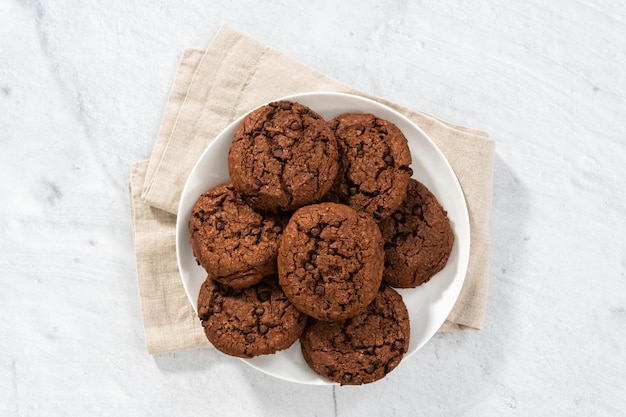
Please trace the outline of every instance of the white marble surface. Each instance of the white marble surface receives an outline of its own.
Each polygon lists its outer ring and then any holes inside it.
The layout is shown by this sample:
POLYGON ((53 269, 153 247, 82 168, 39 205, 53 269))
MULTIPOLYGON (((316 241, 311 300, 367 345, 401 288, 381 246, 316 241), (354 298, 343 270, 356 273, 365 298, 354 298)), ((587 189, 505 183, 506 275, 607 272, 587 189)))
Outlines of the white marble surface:
POLYGON ((367 415, 480 416, 614 416, 626 414, 626 122, 626 6, 620 1, 389 1, 297 2, 129 1, 0 1, 0 416, 197 415, 234 416, 363 416, 367 415), (340 388, 295 385, 268 377, 215 351, 198 351, 150 357, 144 347, 126 188, 130 163, 149 156, 180 53, 187 47, 205 47, 221 23, 229 24, 309 65, 359 89, 438 116, 451 122, 488 131, 497 142, 494 179, 490 292, 484 330, 438 335, 384 380, 368 386, 340 388))

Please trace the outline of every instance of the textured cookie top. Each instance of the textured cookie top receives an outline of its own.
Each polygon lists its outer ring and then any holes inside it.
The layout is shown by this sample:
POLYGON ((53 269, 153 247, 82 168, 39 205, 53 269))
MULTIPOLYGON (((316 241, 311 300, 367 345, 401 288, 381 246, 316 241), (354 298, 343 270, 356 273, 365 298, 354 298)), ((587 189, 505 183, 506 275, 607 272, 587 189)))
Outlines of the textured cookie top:
POLYGON ((395 287, 415 287, 428 281, 431 277, 444 268, 449 258, 454 241, 454 234, 446 212, 433 194, 422 184, 412 178, 408 187, 406 199, 394 214, 379 223, 385 242, 385 270, 383 278, 384 282, 395 287))
POLYGON ((323 320, 338 320, 354 316, 364 311, 376 294, 381 282, 384 265, 384 256, 382 236, 376 223, 371 217, 359 213, 347 206, 333 203, 322 203, 303 207, 294 213, 285 229, 279 248, 278 267, 280 284, 288 297, 298 309, 313 317, 323 320))
POLYGON ((300 207, 320 200, 331 188, 338 170, 338 152, 335 136, 321 116, 302 104, 286 101, 278 101, 261 107, 250 113, 242 122, 235 133, 228 157, 229 173, 234 185, 252 207, 260 210, 279 211, 292 211, 300 207))
POLYGON ((397 366, 408 349, 410 337, 410 327, 408 311, 400 295, 389 287, 382 286, 365 312, 355 317, 343 321, 333 322, 316 321, 307 327, 301 337, 301 347, 304 358, 311 368, 319 374, 343 385, 355 385, 368 383, 381 379, 397 366))
POLYGON ((406 137, 393 123, 370 114, 342 114, 328 123, 335 132, 340 152, 340 169, 334 185, 329 195, 328 200, 345 203, 358 211, 368 212, 377 220, 387 217, 399 206, 405 197, 407 184, 412 172, 410 167, 411 157, 406 137))
POLYGON ((247 205, 231 184, 227 183, 215 187, 201 195, 194 205, 189 221, 190 242, 195 256, 211 278, 233 287, 246 287, 259 281, 265 276, 276 272, 275 262, 280 238, 285 221, 279 216, 257 212, 247 205))
POLYGON ((266 278, 252 287, 236 289, 221 285, 208 278, 203 284, 198 297, 198 315, 202 322, 206 337, 218 350, 230 355, 247 358, 263 354, 270 354, 287 348, 293 344, 301 334, 306 323, 306 316, 299 311, 289 302, 280 288, 275 275, 266 278))

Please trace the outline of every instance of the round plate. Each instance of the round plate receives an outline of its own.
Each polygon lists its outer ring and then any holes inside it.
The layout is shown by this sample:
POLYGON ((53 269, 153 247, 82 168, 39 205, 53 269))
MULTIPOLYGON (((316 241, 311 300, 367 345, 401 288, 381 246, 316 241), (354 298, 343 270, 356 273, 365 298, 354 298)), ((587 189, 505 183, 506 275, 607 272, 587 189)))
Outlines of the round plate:
MULTIPOLYGON (((405 358, 415 353, 433 336, 443 323, 453 307, 462 287, 469 259, 470 239, 469 219, 463 192, 451 167, 442 153, 427 135, 407 118, 392 109, 377 102, 358 96, 340 93, 317 92, 293 95, 274 100, 286 100, 295 101, 311 108, 327 120, 344 113, 370 113, 396 124, 407 138, 412 158, 413 177, 423 183, 437 198, 448 213, 455 235, 454 245, 446 267, 427 283, 413 289, 398 289, 409 311, 411 327, 410 344, 405 358)), ((229 180, 227 156, 234 133, 245 115, 242 115, 221 132, 207 147, 195 165, 186 183, 180 200, 176 228, 177 259, 183 285, 193 307, 197 312, 197 300, 200 288, 207 275, 204 269, 196 263, 189 241, 188 220, 193 206, 200 195, 212 187, 229 180)), ((311 370, 302 357, 298 341, 291 348, 271 355, 264 355, 243 361, 259 370, 275 377, 294 382, 319 385, 335 384, 324 379, 311 370)))

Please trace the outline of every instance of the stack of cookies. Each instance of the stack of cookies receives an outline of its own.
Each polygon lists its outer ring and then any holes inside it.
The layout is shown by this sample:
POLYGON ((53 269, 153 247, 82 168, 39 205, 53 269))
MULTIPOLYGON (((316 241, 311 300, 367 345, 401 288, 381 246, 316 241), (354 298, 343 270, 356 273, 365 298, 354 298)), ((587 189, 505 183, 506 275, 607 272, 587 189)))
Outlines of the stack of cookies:
POLYGON ((189 221, 190 242, 197 261, 208 273, 198 298, 198 314, 210 342, 223 353, 247 358, 286 349, 299 339, 303 356, 311 368, 323 377, 341 384, 363 384, 381 379, 397 366, 408 349, 410 332, 408 311, 401 297, 392 287, 409 288, 425 283, 446 265, 455 238, 446 212, 425 186, 412 178, 411 157, 406 137, 393 123, 370 114, 343 114, 328 122, 308 107, 295 102, 279 101, 258 108, 243 119, 234 136, 228 159, 230 182, 207 190, 195 203, 189 221))

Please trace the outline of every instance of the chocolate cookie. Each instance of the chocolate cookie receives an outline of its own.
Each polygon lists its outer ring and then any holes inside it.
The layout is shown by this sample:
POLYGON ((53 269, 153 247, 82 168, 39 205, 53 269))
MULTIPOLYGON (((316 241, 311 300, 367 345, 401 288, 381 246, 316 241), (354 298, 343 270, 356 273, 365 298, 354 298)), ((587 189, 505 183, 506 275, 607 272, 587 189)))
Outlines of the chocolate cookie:
POLYGON ((322 376, 343 385, 355 385, 373 382, 384 377, 398 365, 408 349, 410 336, 409 314, 401 296, 390 287, 382 286, 365 312, 355 317, 343 321, 333 322, 316 321, 307 326, 300 339, 302 352, 305 360, 313 370, 322 376))
POLYGON ((279 282, 290 301, 301 311, 320 320, 340 320, 354 316, 364 311, 376 294, 381 282, 384 265, 383 243, 379 228, 371 216, 360 214, 348 206, 332 203, 321 203, 304 207, 295 212, 286 227, 279 246, 278 262, 279 282))
POLYGON ((252 207, 260 210, 275 211, 292 211, 300 207, 320 200, 331 188, 338 170, 338 152, 335 136, 321 116, 302 104, 286 101, 279 101, 260 107, 249 114, 242 122, 235 133, 228 157, 229 173, 234 185, 252 207))
POLYGON ((259 355, 273 353, 287 348, 293 344, 301 334, 306 324, 306 316, 298 310, 288 301, 277 282, 276 276, 274 275, 251 287, 235 289, 217 283, 209 278, 202 285, 198 300, 198 316, 201 320, 207 339, 221 352, 235 356, 248 358, 259 355))
POLYGON ((276 272, 276 259, 280 236, 286 220, 279 216, 257 212, 247 205, 231 184, 227 183, 217 186, 201 195, 193 207, 189 221, 190 241, 194 255, 207 272, 210 278, 232 287, 246 287, 260 281, 263 277, 276 272))
POLYGON ((336 134, 340 152, 340 169, 334 185, 328 197, 329 201, 342 202, 357 210, 369 213, 377 220, 387 217, 400 205, 406 194, 406 188, 413 171, 409 166, 412 160, 406 137, 397 126, 390 122, 370 114, 342 114, 328 123, 336 134))
POLYGON ((446 212, 432 193, 421 183, 412 179, 409 183, 406 199, 395 213, 379 223, 385 242, 385 269, 383 278, 384 282, 395 287, 409 288, 418 286, 426 282, 446 265, 454 242, 454 234, 446 212))

